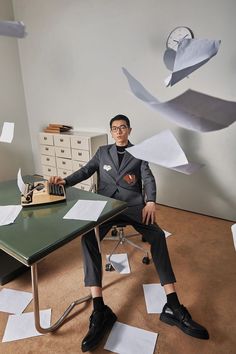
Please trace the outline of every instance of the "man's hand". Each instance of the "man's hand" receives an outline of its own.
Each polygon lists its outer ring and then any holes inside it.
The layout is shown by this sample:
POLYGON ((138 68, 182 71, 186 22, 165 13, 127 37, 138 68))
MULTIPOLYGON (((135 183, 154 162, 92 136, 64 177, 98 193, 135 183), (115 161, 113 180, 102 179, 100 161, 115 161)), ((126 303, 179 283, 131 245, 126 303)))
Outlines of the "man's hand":
POLYGON ((62 177, 58 176, 51 176, 49 180, 49 183, 58 184, 65 185, 65 181, 62 177))
POLYGON ((145 206, 142 210, 142 222, 147 225, 151 223, 152 225, 155 221, 155 204, 156 206, 155 202, 147 202, 145 206))

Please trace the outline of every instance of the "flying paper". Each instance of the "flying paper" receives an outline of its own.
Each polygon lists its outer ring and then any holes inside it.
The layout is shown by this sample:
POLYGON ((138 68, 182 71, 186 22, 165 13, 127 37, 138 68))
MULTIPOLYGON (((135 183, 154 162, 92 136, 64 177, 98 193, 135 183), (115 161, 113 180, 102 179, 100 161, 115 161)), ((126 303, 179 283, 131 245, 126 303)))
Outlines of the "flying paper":
POLYGON ((173 134, 172 134, 170 130, 165 130, 149 138, 138 144, 128 148, 126 150, 136 158, 156 164, 167 168, 172 169, 185 174, 190 174, 194 172, 204 165, 202 164, 193 163, 195 167, 192 171, 191 167, 191 163, 189 163, 186 156, 184 152, 179 145, 173 134))
POLYGON ((166 86, 172 86, 193 72, 206 63, 214 56, 217 54, 221 41, 219 40, 197 39, 187 39, 187 38, 180 41, 175 56, 172 50, 167 50, 164 55, 164 61, 168 69, 172 70, 172 73, 165 81, 166 86))
POLYGON ((236 102, 228 101, 207 95, 196 91, 190 90, 185 91, 184 93, 169 101, 162 103, 155 97, 145 89, 143 85, 138 81, 124 68, 121 68, 127 79, 132 93, 138 98, 147 104, 151 108, 183 128, 195 131, 204 132, 216 131, 227 127, 236 121, 236 102))
POLYGON ((24 38, 26 36, 25 27, 24 23, 20 21, 0 21, 0 35, 14 37, 20 38, 24 38))

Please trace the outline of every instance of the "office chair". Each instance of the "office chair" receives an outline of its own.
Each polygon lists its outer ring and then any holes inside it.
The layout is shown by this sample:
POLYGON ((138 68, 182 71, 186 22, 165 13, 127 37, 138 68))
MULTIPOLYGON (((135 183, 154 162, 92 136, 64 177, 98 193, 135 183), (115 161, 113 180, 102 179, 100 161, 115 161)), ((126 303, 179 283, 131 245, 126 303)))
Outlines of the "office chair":
MULTIPOLYGON (((125 235, 125 229, 128 225, 125 223, 117 223, 117 224, 113 226, 110 237, 105 236, 104 240, 117 240, 117 242, 114 247, 110 253, 105 266, 105 270, 108 271, 113 271, 114 269, 111 262, 111 258, 115 251, 117 249, 120 244, 124 244, 126 242, 132 246, 138 249, 144 253, 145 255, 142 260, 142 263, 148 265, 150 262, 149 252, 144 249, 136 244, 130 240, 128 239, 134 236, 141 235, 138 233, 133 233, 125 235)), ((142 241, 145 242, 145 240, 142 236, 142 241)))

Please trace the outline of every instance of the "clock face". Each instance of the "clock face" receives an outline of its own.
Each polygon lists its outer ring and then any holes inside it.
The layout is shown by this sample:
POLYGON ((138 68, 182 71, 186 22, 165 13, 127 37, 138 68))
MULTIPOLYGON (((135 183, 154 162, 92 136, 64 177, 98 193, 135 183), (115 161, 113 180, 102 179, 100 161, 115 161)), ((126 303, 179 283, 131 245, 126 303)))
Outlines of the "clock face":
POLYGON ((175 50, 176 52, 180 41, 186 38, 188 39, 192 39, 193 37, 193 33, 190 28, 182 26, 178 26, 180 27, 177 27, 173 30, 172 30, 167 39, 166 43, 166 47, 175 50))

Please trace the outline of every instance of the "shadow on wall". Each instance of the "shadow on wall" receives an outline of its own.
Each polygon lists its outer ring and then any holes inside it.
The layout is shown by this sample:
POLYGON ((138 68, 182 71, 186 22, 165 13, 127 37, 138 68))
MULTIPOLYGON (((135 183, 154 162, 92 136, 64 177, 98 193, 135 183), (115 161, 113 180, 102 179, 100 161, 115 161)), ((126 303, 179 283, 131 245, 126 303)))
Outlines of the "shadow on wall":
MULTIPOLYGON (((213 210, 216 209, 216 205, 217 199, 221 204, 224 203, 229 208, 236 211, 236 199, 234 194, 236 189, 235 184, 231 186, 229 182, 226 187, 225 181, 226 177, 230 182, 232 175, 236 175, 236 155, 231 153, 236 150, 236 140, 228 140, 226 145, 224 147, 224 154, 222 164, 217 166, 215 169, 214 156, 216 156, 219 162, 222 151, 221 141, 219 139, 219 143, 216 151, 211 150, 211 158, 207 151, 205 156, 201 148, 201 143, 200 136, 194 132, 180 128, 177 140, 178 139, 182 148, 186 154, 189 161, 203 163, 205 166, 196 173, 196 178, 200 180, 202 187, 202 191, 198 191, 202 194, 203 203, 213 210), (225 170, 226 163, 228 171, 225 170), (230 150, 228 154, 226 148, 230 150), (213 159, 211 162, 210 158, 213 159)), ((205 133, 204 136, 209 133, 205 133)))

